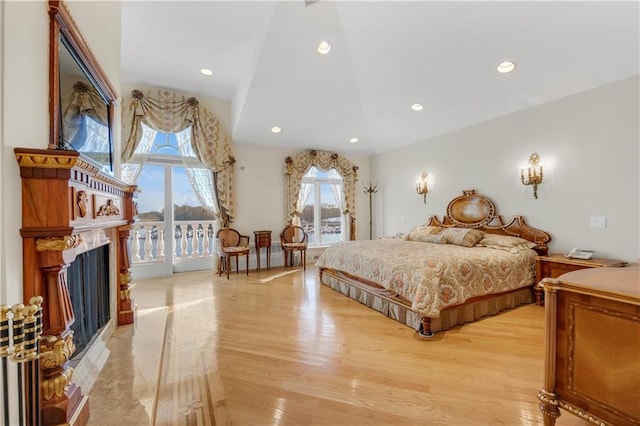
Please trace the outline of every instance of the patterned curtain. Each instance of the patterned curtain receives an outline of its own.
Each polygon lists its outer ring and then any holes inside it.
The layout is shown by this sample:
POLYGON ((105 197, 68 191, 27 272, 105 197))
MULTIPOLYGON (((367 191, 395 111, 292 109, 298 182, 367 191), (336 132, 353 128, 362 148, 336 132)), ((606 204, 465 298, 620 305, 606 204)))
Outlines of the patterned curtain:
MULTIPOLYGON (((79 141, 83 142, 88 138, 79 136, 78 141, 74 140, 80 129, 84 127, 83 123, 89 118, 101 125, 106 131, 108 123, 108 112, 104 102, 100 95, 93 86, 80 81, 78 81, 72 86, 73 90, 65 96, 62 102, 63 110, 63 119, 64 139, 61 144, 66 148, 68 144, 75 150, 80 150, 81 146, 78 146, 79 141)), ((108 138, 108 132, 104 135, 108 138)), ((99 146, 105 146, 104 142, 99 146)))
POLYGON ((298 202, 301 189, 302 179, 306 172, 313 166, 326 171, 333 169, 343 178, 344 204, 343 215, 350 217, 348 230, 351 239, 355 239, 355 184, 357 180, 357 167, 347 159, 335 153, 311 150, 298 153, 294 157, 289 156, 285 160, 285 221, 288 225, 299 221, 298 202))
POLYGON ((150 153, 157 131, 143 124, 142 123, 143 130, 142 135, 133 155, 128 163, 123 163, 121 166, 121 179, 125 182, 131 184, 135 184, 150 153))
POLYGON ((233 170, 235 162, 229 138, 223 133, 218 120, 205 108, 200 109, 197 98, 181 96, 169 90, 145 91, 133 90, 130 96, 124 99, 122 124, 123 134, 122 164, 126 163, 134 154, 142 138, 143 130, 142 123, 156 130, 168 133, 178 133, 190 127, 192 128, 191 147, 199 161, 213 172, 219 218, 224 226, 232 222, 234 213, 233 170))
MULTIPOLYGON (((343 191, 340 190, 342 185, 331 183, 330 186, 333 195, 338 202, 341 209, 345 212, 346 208, 345 198, 343 195, 343 191)), ((347 241, 351 239, 351 230, 349 225, 350 223, 350 214, 348 213, 343 215, 342 220, 342 241, 347 241)), ((327 171, 327 176, 331 179, 335 179, 340 178, 339 173, 334 169, 330 169, 332 170, 327 171)))
POLYGON ((176 134, 179 150, 188 179, 192 188, 198 199, 204 208, 214 213, 218 216, 218 204, 215 197, 216 193, 214 185, 213 175, 211 171, 202 167, 202 165, 197 159, 191 145, 191 130, 190 128, 176 134))

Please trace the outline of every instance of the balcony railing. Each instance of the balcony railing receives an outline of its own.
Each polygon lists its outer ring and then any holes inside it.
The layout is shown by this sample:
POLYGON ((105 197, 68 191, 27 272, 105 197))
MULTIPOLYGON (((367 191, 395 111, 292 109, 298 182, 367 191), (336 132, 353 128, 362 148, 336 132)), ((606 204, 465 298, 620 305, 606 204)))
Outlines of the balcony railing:
POLYGON ((165 222, 152 221, 135 223, 131 238, 131 251, 133 264, 140 264, 158 262, 164 262, 168 256, 172 256, 173 262, 177 262, 190 259, 210 258, 215 256, 214 244, 215 236, 214 225, 216 221, 174 221, 173 229, 170 228, 168 237, 165 222), (173 239, 173 245, 172 253, 166 253, 167 238, 173 239))

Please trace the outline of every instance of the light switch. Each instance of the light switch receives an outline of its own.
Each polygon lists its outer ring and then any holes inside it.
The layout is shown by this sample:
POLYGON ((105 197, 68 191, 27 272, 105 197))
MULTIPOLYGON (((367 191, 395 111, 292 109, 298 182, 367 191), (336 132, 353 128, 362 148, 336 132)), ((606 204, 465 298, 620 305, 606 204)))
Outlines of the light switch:
POLYGON ((591 228, 606 228, 606 217, 592 216, 591 219, 591 228))

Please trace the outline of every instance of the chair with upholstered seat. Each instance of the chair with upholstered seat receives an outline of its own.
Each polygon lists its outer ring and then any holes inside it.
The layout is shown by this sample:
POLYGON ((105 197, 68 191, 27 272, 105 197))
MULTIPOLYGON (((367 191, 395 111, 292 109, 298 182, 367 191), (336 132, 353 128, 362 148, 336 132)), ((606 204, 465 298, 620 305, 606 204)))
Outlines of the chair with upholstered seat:
POLYGON ((307 234, 302 227, 293 225, 288 225, 280 234, 281 247, 283 253, 284 267, 286 268, 289 264, 293 266, 293 255, 296 251, 300 252, 301 260, 301 265, 306 271, 306 257, 307 241, 308 237, 307 234))
MULTIPOLYGON (((248 276, 249 250, 250 252, 249 242, 250 240, 248 236, 242 235, 236 230, 231 228, 221 228, 216 234, 221 252, 219 254, 224 262, 223 266, 226 271, 227 279, 229 279, 230 266, 230 257, 236 257, 236 274, 239 270, 239 263, 238 258, 242 256, 246 256, 246 273, 248 276)), ((219 267, 218 270, 218 274, 221 275, 223 269, 219 267)))

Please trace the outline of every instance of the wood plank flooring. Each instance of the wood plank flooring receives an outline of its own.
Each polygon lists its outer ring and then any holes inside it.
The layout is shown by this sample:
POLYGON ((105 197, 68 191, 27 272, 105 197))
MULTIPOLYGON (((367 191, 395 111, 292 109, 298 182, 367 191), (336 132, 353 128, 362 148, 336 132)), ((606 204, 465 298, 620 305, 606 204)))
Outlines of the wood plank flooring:
MULTIPOLYGON (((110 356, 90 394, 90 425, 521 425, 542 425, 536 394, 542 383, 544 309, 531 304, 438 334, 436 340, 427 342, 416 339, 414 331, 318 283, 316 268, 310 267, 305 273, 297 269, 284 272, 282 268, 218 278, 212 271, 180 274, 172 277, 136 282, 133 292, 138 308, 136 324, 118 328, 108 344, 110 356)), ((560 426, 588 424, 564 411, 556 424, 560 426)))

